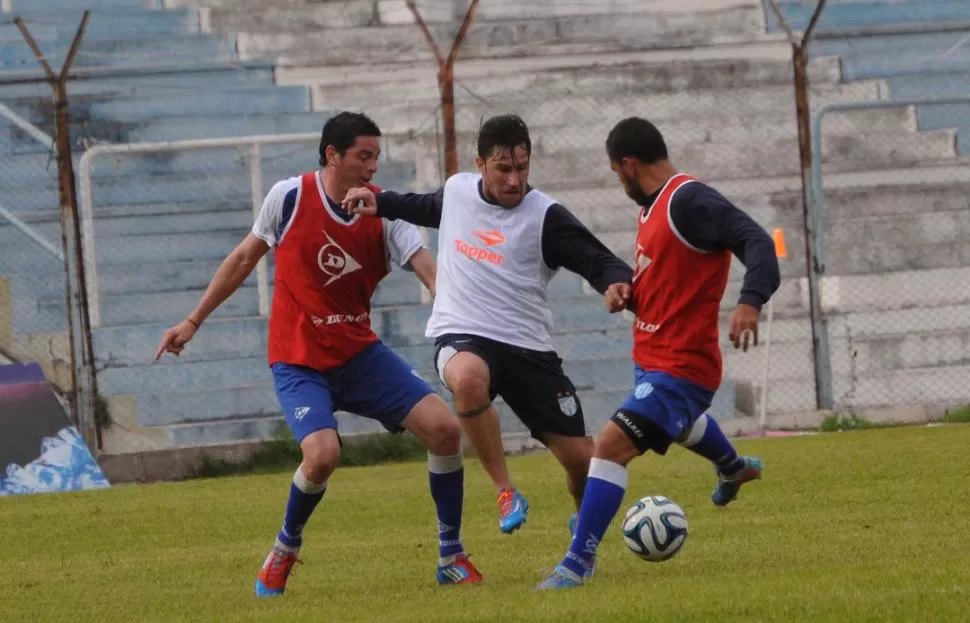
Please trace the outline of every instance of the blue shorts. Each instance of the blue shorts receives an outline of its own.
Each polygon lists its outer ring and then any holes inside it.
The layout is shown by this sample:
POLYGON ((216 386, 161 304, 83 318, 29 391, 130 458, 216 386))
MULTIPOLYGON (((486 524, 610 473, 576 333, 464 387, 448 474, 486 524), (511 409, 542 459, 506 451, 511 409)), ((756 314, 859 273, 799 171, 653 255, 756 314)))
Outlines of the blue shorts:
POLYGON ((630 438, 641 453, 652 450, 662 455, 666 453, 670 445, 691 429, 696 421, 710 407, 715 393, 693 383, 662 372, 647 372, 635 365, 635 388, 611 418, 630 438))
POLYGON ((338 429, 334 411, 341 410, 379 421, 390 432, 402 432, 401 423, 419 401, 433 392, 429 384, 416 374, 410 365, 381 342, 376 342, 366 348, 341 367, 321 372, 310 368, 283 363, 274 363, 272 369, 276 393, 287 423, 297 441, 301 442, 308 434, 324 429, 338 429))

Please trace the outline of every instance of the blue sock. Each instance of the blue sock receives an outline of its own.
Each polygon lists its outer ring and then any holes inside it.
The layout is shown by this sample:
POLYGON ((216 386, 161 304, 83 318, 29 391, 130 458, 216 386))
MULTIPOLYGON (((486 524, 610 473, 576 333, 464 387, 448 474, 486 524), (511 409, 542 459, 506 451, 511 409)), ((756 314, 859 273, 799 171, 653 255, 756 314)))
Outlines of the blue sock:
POLYGON ((463 552, 460 536, 463 506, 463 483, 464 479, 463 458, 461 453, 451 456, 436 456, 429 452, 428 460, 430 492, 436 506, 438 522, 439 552, 443 564, 452 561, 454 556, 463 552))
POLYGON ((302 546, 302 531, 313 511, 324 495, 328 483, 313 484, 306 479, 299 467, 293 476, 283 526, 278 536, 278 545, 282 545, 284 549, 294 550, 302 546))
POLYGON ((589 473, 577 522, 577 527, 568 552, 561 564, 581 578, 591 566, 598 546, 611 522, 619 510, 623 500, 629 476, 625 467, 613 462, 602 459, 593 458, 590 463, 589 473))
POLYGON ((715 420, 705 413, 697 419, 687 438, 681 445, 714 463, 721 474, 729 477, 739 472, 745 465, 744 459, 740 457, 715 420))

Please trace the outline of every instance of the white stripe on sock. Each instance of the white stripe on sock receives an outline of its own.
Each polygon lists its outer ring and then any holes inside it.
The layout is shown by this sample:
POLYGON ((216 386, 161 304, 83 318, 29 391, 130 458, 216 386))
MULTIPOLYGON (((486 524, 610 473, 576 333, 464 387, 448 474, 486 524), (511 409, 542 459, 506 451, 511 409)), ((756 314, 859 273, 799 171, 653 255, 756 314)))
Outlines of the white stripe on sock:
POLYGON ((708 423, 709 416, 705 413, 703 414, 696 420, 687 437, 682 443, 683 446, 688 447, 694 446, 703 439, 708 423))
POLYGON ((327 488, 327 483, 326 479, 323 483, 317 484, 309 482, 303 473, 300 467, 298 467, 292 479, 293 484, 302 492, 308 494, 317 494, 322 492, 327 488))
POLYGON ((431 473, 438 474, 444 474, 456 472, 463 467, 463 456, 461 452, 457 454, 449 456, 441 456, 435 455, 430 452, 428 454, 428 468, 431 473))
POLYGON ((625 467, 617 463, 597 458, 593 458, 590 462, 590 468, 588 474, 590 478, 597 478, 611 483, 625 490, 628 484, 628 473, 625 467))

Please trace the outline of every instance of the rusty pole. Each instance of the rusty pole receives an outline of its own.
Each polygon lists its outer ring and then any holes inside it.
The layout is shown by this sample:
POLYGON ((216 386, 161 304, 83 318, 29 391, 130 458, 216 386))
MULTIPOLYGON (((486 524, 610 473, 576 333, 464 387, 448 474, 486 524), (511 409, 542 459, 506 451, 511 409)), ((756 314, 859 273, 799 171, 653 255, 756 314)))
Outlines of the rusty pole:
POLYGON ((93 441, 97 449, 101 448, 101 431, 95 420, 97 387, 93 364, 93 346, 88 316, 82 242, 77 205, 75 179, 71 152, 67 89, 69 73, 84 35, 91 11, 85 9, 60 73, 54 72, 23 20, 17 16, 14 21, 45 73, 53 92, 55 145, 59 176, 59 196, 64 254, 72 385, 71 399, 75 422, 90 445, 93 441), (78 382, 78 363, 74 322, 75 291, 80 324, 81 365, 84 369, 89 391, 85 392, 85 404, 81 405, 77 397, 82 394, 78 382), (73 255, 78 282, 72 282, 71 259, 73 255), (88 414, 88 420, 81 421, 81 412, 88 414), (68 236, 68 231, 72 231, 73 245, 68 236))
POLYGON ((414 1, 410 0, 407 5, 430 47, 438 64, 437 78, 441 103, 445 149, 444 162, 446 178, 458 172, 456 117, 454 95, 454 66, 463 43, 477 11, 479 0, 472 0, 453 43, 447 58, 445 58, 418 10, 414 1))
POLYGON ((812 153, 811 116, 808 70, 808 45, 827 0, 819 1, 800 40, 796 38, 775 0, 767 0, 781 28, 785 31, 792 48, 793 80, 802 187, 802 209, 805 244, 806 269, 808 280, 809 307, 812 331, 816 398, 816 408, 821 409, 831 409, 834 401, 827 322, 821 306, 820 280, 825 268, 820 258, 824 224, 818 214, 812 175, 813 157, 821 155, 812 153))

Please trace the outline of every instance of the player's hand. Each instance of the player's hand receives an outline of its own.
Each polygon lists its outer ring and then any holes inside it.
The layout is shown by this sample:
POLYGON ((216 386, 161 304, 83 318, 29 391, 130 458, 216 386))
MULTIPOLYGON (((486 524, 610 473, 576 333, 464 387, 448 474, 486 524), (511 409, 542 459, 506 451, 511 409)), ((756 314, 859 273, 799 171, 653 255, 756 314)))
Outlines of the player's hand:
POLYGON ((350 189, 341 204, 344 210, 349 213, 360 214, 371 216, 377 216, 377 203, 375 194, 369 189, 365 187, 359 187, 350 189))
POLYGON ((753 306, 746 304, 739 304, 732 316, 729 337, 735 348, 741 348, 745 353, 748 349, 749 345, 749 340, 753 338, 753 346, 757 346, 758 342, 758 324, 760 316, 760 311, 753 306))
POLYGON ((165 332, 155 354, 156 362, 166 351, 177 356, 184 350, 185 346, 192 338, 197 331, 197 327, 190 321, 186 319, 165 332))
POLYGON ((626 309, 632 294, 632 287, 629 283, 619 282, 609 286, 604 294, 605 300, 605 304, 610 313, 615 313, 620 312, 626 309))

